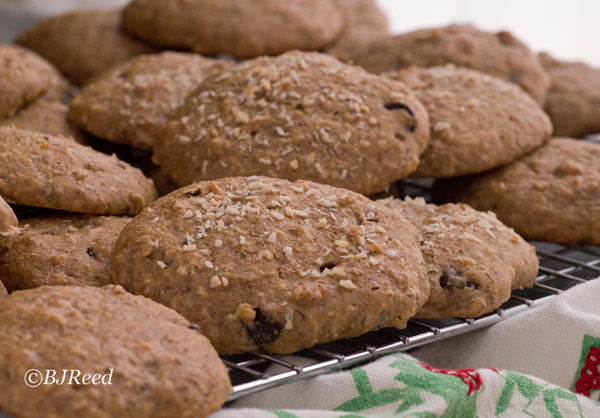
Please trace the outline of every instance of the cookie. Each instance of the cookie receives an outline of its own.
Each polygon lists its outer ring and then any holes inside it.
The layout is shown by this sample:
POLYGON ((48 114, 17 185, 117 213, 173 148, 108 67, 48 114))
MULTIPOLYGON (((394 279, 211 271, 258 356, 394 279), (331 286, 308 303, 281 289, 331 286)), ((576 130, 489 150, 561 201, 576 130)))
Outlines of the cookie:
POLYGON ((0 236, 0 274, 6 287, 11 291, 28 289, 48 285, 103 286, 109 284, 110 254, 118 235, 131 218, 110 216, 66 215, 28 219, 20 222, 21 231, 4 237, 0 236))
POLYGON ((374 42, 353 58, 354 63, 361 66, 374 73, 400 70, 414 65, 421 67, 439 66, 448 63, 477 70, 519 85, 540 104, 544 104, 550 85, 550 78, 541 65, 536 55, 531 52, 528 47, 508 32, 492 33, 481 31, 471 25, 451 25, 443 28, 427 29, 389 37, 374 42))
POLYGON ((511 289, 529 287, 535 283, 539 264, 534 247, 525 242, 520 236, 497 220, 494 214, 479 212, 463 204, 448 204, 440 206, 425 203, 422 198, 401 200, 390 198, 376 202, 399 212, 415 225, 421 234, 421 249, 425 262, 430 283, 430 295, 427 302, 415 316, 422 318, 473 318, 494 311, 510 298, 511 289))
POLYGON ((14 231, 14 229, 18 227, 18 221, 16 216, 14 212, 10 206, 4 201, 0 195, 0 233, 5 233, 14 231))
POLYGON ((424 150, 429 138, 429 125, 427 112, 411 91, 403 84, 342 63, 330 56, 316 53, 292 52, 274 58, 264 57, 243 62, 224 74, 207 78, 175 113, 172 121, 166 124, 154 149, 154 159, 180 188, 198 181, 237 176, 261 175, 291 180, 304 179, 349 189, 367 195, 382 191, 390 183, 407 176, 417 168, 419 154, 424 150))
POLYGON ((600 145, 588 142, 565 138, 552 138, 548 143, 525 157, 506 166, 480 175, 458 178, 435 183, 434 192, 436 201, 464 202, 481 211, 493 211, 503 223, 512 228, 525 238, 530 240, 572 244, 583 244, 600 245, 600 173, 597 169, 600 165, 600 145))
POLYGON ((123 229, 112 255, 111 279, 133 293, 143 295, 174 308, 191 321, 199 325, 221 355, 256 350, 279 353, 291 353, 303 348, 347 337, 357 336, 382 326, 405 327, 407 321, 427 300, 429 286, 419 245, 420 239, 415 227, 402 216, 350 191, 305 181, 292 182, 261 177, 231 178, 191 185, 160 199, 140 214, 123 229))
POLYGON ((338 5, 342 8, 345 18, 345 24, 344 29, 341 34, 332 45, 329 46, 325 51, 341 60, 346 61, 350 59, 369 44, 377 39, 388 36, 390 32, 386 15, 378 7, 375 0, 337 0, 338 5))
POLYGON ((548 117, 536 102, 521 89, 513 84, 477 71, 448 65, 440 67, 422 68, 415 67, 397 72, 385 73, 388 77, 405 83, 423 104, 429 113, 431 133, 429 145, 420 157, 421 163, 412 177, 431 178, 451 177, 482 172, 511 162, 547 141, 552 133, 552 126, 548 117))
POLYGON ((68 84, 53 66, 36 54, 18 46, 4 44, 0 44, 0 120, 12 117, 22 108, 33 102, 40 97, 45 95, 50 99, 61 99, 68 89, 68 84))
POLYGON ((56 286, 16 292, 0 300, 0 394, 0 408, 9 414, 25 418, 41 417, 174 417, 204 417, 220 408, 230 394, 230 384, 227 370, 206 338, 202 336, 197 326, 190 323, 174 311, 145 298, 128 294, 120 286, 92 287, 56 286), (56 382, 63 380, 63 369, 67 374, 64 384, 42 384, 37 387, 29 387, 25 382, 35 385, 46 378, 46 370, 56 370, 56 382), (41 375, 26 373, 36 369, 41 375))
POLYGON ((552 85, 545 106, 546 112, 550 117, 554 126, 555 136, 580 138, 590 134, 600 133, 600 69, 591 67, 585 63, 560 61, 553 58, 547 54, 539 54, 540 61, 552 79, 552 85))
POLYGON ((90 10, 74 12, 47 19, 35 25, 19 36, 15 42, 38 53, 51 62, 75 85, 82 85, 89 80, 114 66, 140 54, 148 54, 156 52, 156 48, 129 37, 120 31, 122 10, 118 9, 108 10, 90 10))
POLYGON ((265 55, 278 55, 290 50, 320 50, 336 39, 343 29, 344 21, 343 13, 335 0, 194 0, 174 2, 170 0, 132 0, 123 12, 123 26, 124 30, 145 41, 165 47, 185 48, 204 55, 211 56, 227 55, 237 58, 245 59, 265 55))
POLYGON ((15 128, 43 133, 55 136, 62 136, 74 139, 78 143, 85 144, 86 140, 83 134, 72 124, 68 121, 67 117, 68 107, 60 102, 54 101, 52 102, 40 99, 19 111, 14 117, 2 120, 0 120, 0 126, 14 125, 15 128))
POLYGON ((9 126, 0 128, 0 194, 12 203, 54 209, 86 213, 120 215, 135 215, 156 199, 156 192, 152 181, 146 178, 141 171, 121 161, 115 156, 109 156, 76 143, 70 139, 21 130, 9 126))
POLYGON ((171 52, 155 55, 146 55, 134 58, 106 72, 84 87, 70 102, 69 118, 82 129, 102 139, 149 150, 159 129, 167 120, 168 115, 181 105, 189 93, 197 88, 208 75, 220 73, 231 67, 233 63, 221 60, 208 59, 197 55, 171 52))

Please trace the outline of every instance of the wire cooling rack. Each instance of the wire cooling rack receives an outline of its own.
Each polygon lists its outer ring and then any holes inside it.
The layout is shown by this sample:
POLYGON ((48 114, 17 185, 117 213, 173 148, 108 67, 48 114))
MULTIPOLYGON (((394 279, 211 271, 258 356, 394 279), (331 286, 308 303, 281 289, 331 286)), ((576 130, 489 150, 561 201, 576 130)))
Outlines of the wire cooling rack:
MULTIPOLYGON (((356 338, 347 338, 331 343, 303 350, 290 356, 268 355, 256 353, 221 357, 229 370, 233 387, 229 401, 257 392, 303 379, 340 370, 371 361, 383 355, 408 350, 443 339, 486 327, 550 301, 556 295, 571 287, 600 276, 600 247, 582 247, 572 248, 554 244, 534 242, 540 262, 539 275, 533 288, 513 291, 511 298, 496 311, 475 319, 416 319, 410 320, 406 329, 384 328, 356 338)), ((425 180, 411 180, 401 186, 403 194, 410 196, 423 196, 428 200, 431 181, 425 180)))

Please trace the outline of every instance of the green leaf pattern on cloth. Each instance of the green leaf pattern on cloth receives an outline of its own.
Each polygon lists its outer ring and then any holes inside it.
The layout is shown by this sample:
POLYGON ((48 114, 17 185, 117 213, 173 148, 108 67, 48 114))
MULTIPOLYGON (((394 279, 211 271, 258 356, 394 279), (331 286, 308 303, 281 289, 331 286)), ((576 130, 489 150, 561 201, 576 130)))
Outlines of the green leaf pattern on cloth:
POLYGON ((551 418, 585 418, 600 417, 600 405, 584 397, 536 378, 512 372, 486 369, 455 371, 434 369, 420 364, 416 359, 404 354, 396 354, 381 359, 374 363, 338 374, 339 393, 353 394, 339 404, 325 408, 310 404, 307 398, 305 410, 278 410, 228 409, 215 414, 214 418, 268 417, 273 418, 469 418, 489 417, 510 418, 522 417, 551 418))

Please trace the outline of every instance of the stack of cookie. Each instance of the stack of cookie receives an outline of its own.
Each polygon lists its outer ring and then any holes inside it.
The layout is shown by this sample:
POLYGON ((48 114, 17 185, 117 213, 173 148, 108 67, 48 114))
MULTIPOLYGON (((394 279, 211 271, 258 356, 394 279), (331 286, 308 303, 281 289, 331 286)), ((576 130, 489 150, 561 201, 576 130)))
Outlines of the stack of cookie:
POLYGON ((81 12, 57 17, 29 29, 16 41, 37 53, 12 45, 0 46, 0 308, 0 393, 0 408, 19 416, 37 416, 35 411, 88 416, 205 416, 225 403, 230 388, 226 369, 215 355, 255 351, 287 353, 386 327, 405 327, 409 318, 475 317, 498 309, 510 296, 511 289, 533 286, 539 266, 534 249, 520 237, 563 242, 597 242, 597 173, 600 159, 599 146, 570 139, 551 139, 553 122, 567 135, 583 135, 595 130, 593 90, 582 96, 565 78, 574 73, 596 74, 593 69, 537 56, 506 31, 493 35, 469 26, 453 26, 396 36, 388 35, 386 19, 371 0, 191 1, 134 0, 123 10, 81 12), (50 385, 32 395, 22 380, 28 369, 85 369, 87 373, 104 373, 113 367, 116 380, 109 390, 85 385, 75 392, 50 385), (436 178, 436 197, 461 203, 436 206, 417 198, 370 200, 407 177, 436 178), (577 118, 563 111, 571 99, 577 102, 577 118), (82 87, 69 99, 69 86, 58 70, 72 83, 82 87))

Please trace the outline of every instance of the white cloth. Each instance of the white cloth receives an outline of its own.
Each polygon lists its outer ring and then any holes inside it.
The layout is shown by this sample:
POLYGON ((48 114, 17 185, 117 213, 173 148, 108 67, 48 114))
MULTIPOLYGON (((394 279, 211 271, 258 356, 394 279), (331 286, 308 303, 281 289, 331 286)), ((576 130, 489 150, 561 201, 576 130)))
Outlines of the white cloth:
MULTIPOLYGON (((400 354, 386 357, 363 367, 297 382, 243 398, 229 408, 214 414, 211 418, 267 417, 271 418, 396 417, 435 417, 452 418, 475 417, 600 417, 600 405, 596 401, 600 390, 592 388, 590 398, 572 393, 586 360, 600 362, 600 358, 590 357, 590 350, 600 347, 600 279, 572 288, 547 304, 516 316, 492 327, 426 346, 413 353, 419 360, 400 354), (423 367, 421 361, 442 369, 470 369, 466 370, 441 370, 423 367)), ((593 370, 600 375, 599 367, 594 365, 593 370)), ((594 386, 600 388, 600 378, 594 386)))

